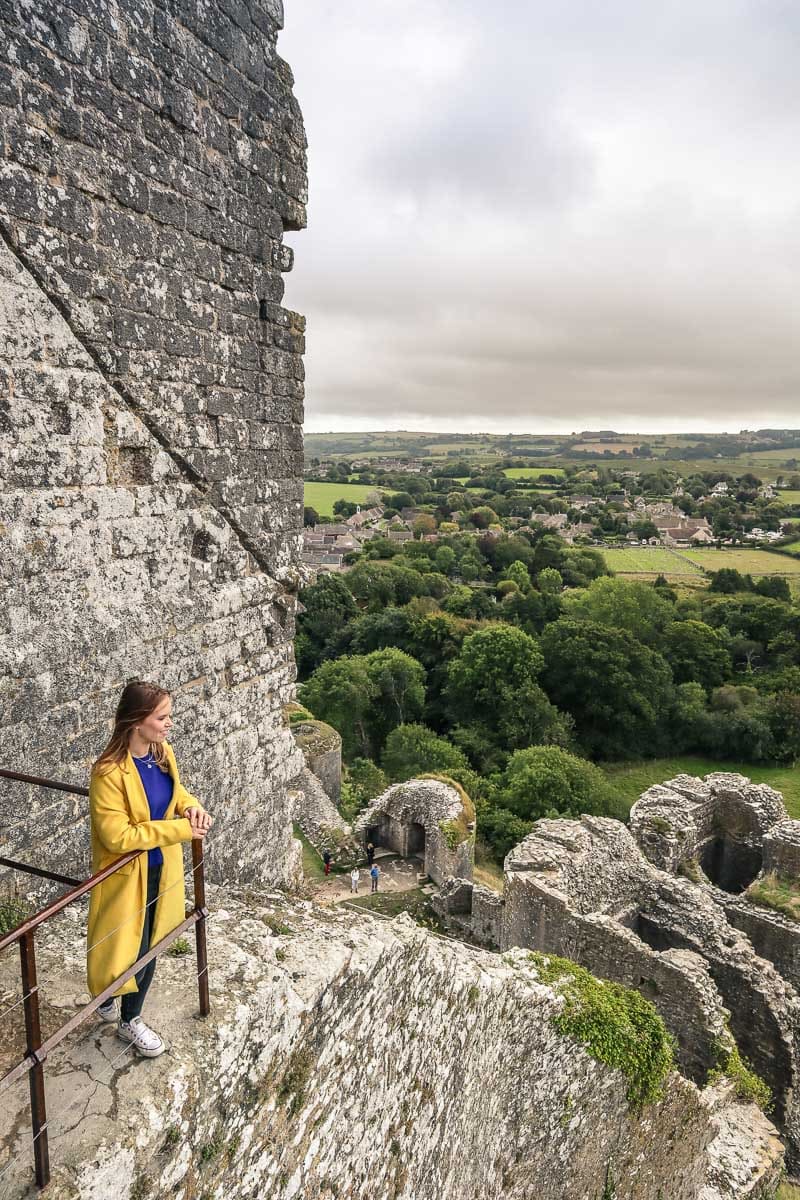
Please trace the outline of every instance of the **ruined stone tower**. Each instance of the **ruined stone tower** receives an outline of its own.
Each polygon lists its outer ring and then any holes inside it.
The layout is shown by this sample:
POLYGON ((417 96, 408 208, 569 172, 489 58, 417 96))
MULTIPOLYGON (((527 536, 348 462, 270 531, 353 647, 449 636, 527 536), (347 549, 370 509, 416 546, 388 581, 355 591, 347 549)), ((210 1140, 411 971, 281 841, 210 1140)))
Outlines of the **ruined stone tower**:
MULTIPOLYGON (((305 225, 305 138, 290 71, 275 52, 282 11, 280 0, 13 0, 3 7, 4 36, 0 38, 0 322, 0 429, 6 450, 0 468, 0 563, 4 601, 0 615, 0 765, 85 784, 89 764, 103 746, 118 692, 129 677, 153 678, 176 692, 174 740, 188 783, 219 817, 211 867, 217 877, 288 881, 296 867, 283 785, 303 765, 279 719, 293 676, 294 561, 302 511, 303 319, 282 307, 283 279, 293 260, 282 234, 305 225)), ((81 867, 85 850, 85 804, 4 787, 0 804, 3 847, 70 870, 81 867)))

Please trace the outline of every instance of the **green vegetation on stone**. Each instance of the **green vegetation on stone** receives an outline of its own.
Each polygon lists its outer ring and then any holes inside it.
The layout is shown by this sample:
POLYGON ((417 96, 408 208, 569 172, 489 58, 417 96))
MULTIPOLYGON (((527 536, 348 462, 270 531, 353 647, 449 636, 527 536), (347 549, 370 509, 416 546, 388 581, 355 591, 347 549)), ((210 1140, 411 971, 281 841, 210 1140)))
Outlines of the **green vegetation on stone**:
POLYGON ((731 1080, 735 1087, 737 1098, 752 1101, 766 1113, 771 1111, 773 1101, 771 1089, 752 1069, 748 1063, 741 1056, 735 1042, 731 1037, 731 1045, 718 1047, 717 1066, 708 1074, 708 1084, 713 1084, 724 1078, 731 1080))
POLYGON ((32 915, 33 910, 29 903, 17 896, 0 897, 0 936, 9 932, 32 915))
POLYGON ((747 890, 747 898, 754 903, 778 912, 796 922, 800 922, 800 881, 770 872, 754 881, 747 890))
POLYGON ((553 1025, 561 1033, 580 1041, 594 1059, 622 1072, 628 1082, 627 1097, 631 1109, 636 1112, 663 1097, 666 1079, 673 1067, 673 1041, 653 1004, 639 993, 612 982, 599 979, 570 960, 533 951, 529 956, 541 982, 547 984, 564 997, 564 1005, 553 1018, 553 1025))

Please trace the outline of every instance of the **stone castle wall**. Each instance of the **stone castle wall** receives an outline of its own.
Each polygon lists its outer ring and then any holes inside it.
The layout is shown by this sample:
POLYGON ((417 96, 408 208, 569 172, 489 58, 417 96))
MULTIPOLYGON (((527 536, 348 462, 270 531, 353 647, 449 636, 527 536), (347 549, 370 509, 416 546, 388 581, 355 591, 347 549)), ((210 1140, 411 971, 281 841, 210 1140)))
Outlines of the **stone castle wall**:
MULTIPOLYGON (((774 1129, 757 1108, 715 1088, 702 1090, 673 1073, 664 1099, 636 1115, 627 1102, 625 1076, 591 1057, 581 1043, 556 1031, 553 1022, 564 999, 541 983, 525 951, 501 957, 431 936, 404 917, 390 924, 334 906, 322 915, 304 904, 264 895, 258 912, 229 891, 213 891, 209 946, 213 1012, 204 1022, 191 1019, 196 1003, 191 958, 163 960, 151 1007, 154 1021, 170 1042, 170 1055, 118 1073, 92 1096, 91 1119, 72 1128, 93 1077, 106 1078, 112 1030, 105 1026, 68 1061, 62 1046, 47 1067, 76 1106, 49 1129, 54 1176, 47 1193, 57 1200, 79 1196, 192 1200, 202 1196, 269 1197, 273 1200, 442 1200, 603 1200, 609 1180, 618 1200, 763 1200, 774 1195, 783 1155, 774 1129)), ((7 1102, 0 1124, 10 1150, 21 1153, 12 1168, 8 1200, 23 1200, 31 1177, 30 1140, 24 1117, 26 1091, 20 1086, 7 1102)), ((74 924, 61 917, 47 933, 41 953, 44 971, 75 941, 74 924)), ((84 987, 79 949, 57 996, 58 1002, 84 987)))
MULTIPOLYGON (((301 523, 302 318, 282 308, 283 273, 292 263, 282 232, 304 225, 305 139, 289 71, 275 51, 282 15, 279 0, 101 0, 13 0, 3 8, 4 37, 0 40, 0 322, 0 430, 4 446, 0 483, 0 565, 5 600, 0 613, 0 766, 83 783, 105 740, 119 690, 130 677, 153 678, 176 692, 174 742, 186 780, 219 818, 210 852, 215 874, 289 882, 297 867, 284 786, 303 766, 279 712, 294 683, 295 562, 301 523)), ((0 791, 4 853, 75 872, 86 865, 85 801, 5 786, 0 791)))

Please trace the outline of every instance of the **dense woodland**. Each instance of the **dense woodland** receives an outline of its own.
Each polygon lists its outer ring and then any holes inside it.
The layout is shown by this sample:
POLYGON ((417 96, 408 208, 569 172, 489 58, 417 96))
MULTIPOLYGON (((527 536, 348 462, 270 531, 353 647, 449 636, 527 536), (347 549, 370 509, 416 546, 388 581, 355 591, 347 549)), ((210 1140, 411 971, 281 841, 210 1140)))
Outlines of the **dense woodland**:
POLYGON ((687 753, 753 763, 792 763, 800 757, 800 611, 783 577, 754 580, 726 568, 711 576, 707 588, 676 590, 664 579, 634 583, 611 576, 599 549, 569 545, 541 528, 519 533, 451 533, 434 542, 373 540, 348 573, 324 575, 303 591, 296 647, 303 705, 339 730, 348 771, 345 797, 351 813, 388 784, 432 771, 460 780, 476 801, 481 835, 499 860, 542 815, 619 812, 619 799, 597 763, 687 753))

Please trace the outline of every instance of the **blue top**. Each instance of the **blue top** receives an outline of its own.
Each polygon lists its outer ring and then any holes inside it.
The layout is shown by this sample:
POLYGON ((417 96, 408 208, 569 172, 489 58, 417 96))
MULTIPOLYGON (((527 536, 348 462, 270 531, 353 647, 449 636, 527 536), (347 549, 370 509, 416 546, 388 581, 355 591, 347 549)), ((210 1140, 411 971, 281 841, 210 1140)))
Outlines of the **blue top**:
MULTIPOLYGON (((162 771, 155 762, 151 752, 142 758, 132 757, 141 779, 149 805, 151 820, 163 820, 173 797, 174 784, 171 775, 162 771)), ((148 850, 148 867, 154 867, 163 864, 163 855, 160 848, 148 850)))

